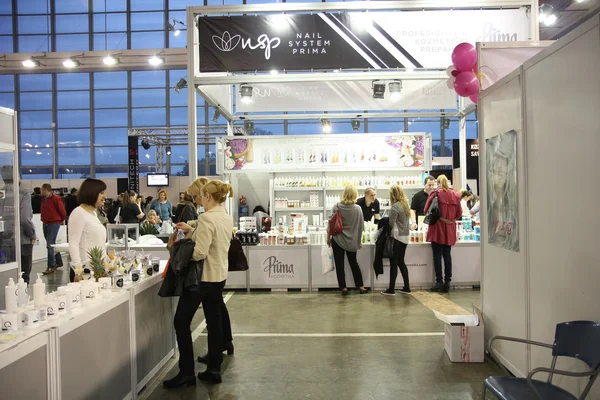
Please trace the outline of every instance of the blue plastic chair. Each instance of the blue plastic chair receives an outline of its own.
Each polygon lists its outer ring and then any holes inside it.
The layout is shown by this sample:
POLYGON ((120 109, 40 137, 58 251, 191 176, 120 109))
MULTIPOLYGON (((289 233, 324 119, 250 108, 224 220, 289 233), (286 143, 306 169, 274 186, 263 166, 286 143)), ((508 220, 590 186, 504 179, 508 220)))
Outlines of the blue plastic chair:
POLYGON ((558 324, 556 328, 555 339, 553 345, 521 339, 498 336, 491 338, 489 342, 489 350, 491 355, 502 368, 506 375, 511 375, 499 361, 492 347, 494 341, 501 340, 535 345, 552 349, 553 360, 550 368, 536 368, 531 371, 526 378, 517 378, 509 376, 491 376, 484 380, 482 400, 485 399, 487 389, 500 400, 578 400, 576 396, 559 387, 552 384, 553 375, 555 374, 573 377, 589 377, 589 381, 579 399, 584 400, 589 392, 600 372, 600 323, 589 321, 574 321, 558 324), (590 367, 591 371, 578 373, 555 369, 558 356, 575 358, 584 362, 590 367), (538 372, 550 373, 547 382, 531 379, 538 372))

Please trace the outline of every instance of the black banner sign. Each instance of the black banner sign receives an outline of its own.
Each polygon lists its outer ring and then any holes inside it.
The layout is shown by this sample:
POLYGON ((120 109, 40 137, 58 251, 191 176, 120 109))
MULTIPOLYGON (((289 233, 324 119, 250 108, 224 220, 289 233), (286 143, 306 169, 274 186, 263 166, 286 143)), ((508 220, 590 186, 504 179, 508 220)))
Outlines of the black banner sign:
POLYGON ((138 138, 134 136, 128 136, 128 171, 129 189, 139 193, 139 148, 138 138))
POLYGON ((360 25, 360 21, 348 14, 317 13, 313 14, 225 17, 210 17, 200 18, 198 26, 199 32, 200 72, 209 72, 271 70, 349 69, 362 68, 403 68, 405 63, 410 67, 423 67, 382 28, 375 22, 371 23, 369 29, 377 31, 377 35, 372 35, 360 25))
MULTIPOLYGON (((467 179, 479 179, 479 144, 478 139, 466 139, 466 146, 467 150, 466 159, 467 167, 466 173, 467 179)), ((459 139, 453 139, 453 168, 459 168, 460 164, 460 152, 459 139)))

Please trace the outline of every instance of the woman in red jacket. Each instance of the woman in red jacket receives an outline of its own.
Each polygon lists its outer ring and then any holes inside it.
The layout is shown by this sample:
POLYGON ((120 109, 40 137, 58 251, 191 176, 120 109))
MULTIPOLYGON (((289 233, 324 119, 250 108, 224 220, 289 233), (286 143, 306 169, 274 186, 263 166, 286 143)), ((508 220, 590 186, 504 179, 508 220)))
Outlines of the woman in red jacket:
POLYGON ((459 194, 449 187, 449 181, 445 175, 440 175, 437 179, 438 185, 438 189, 430 193, 424 210, 426 214, 433 200, 437 195, 440 212, 440 218, 434 225, 430 225, 427 234, 427 239, 432 245, 434 263, 436 279, 436 285, 430 289, 434 292, 449 292, 452 273, 451 247, 456 243, 456 221, 462 217, 462 211, 459 194), (442 256, 444 260, 445 270, 445 283, 442 274, 442 256))

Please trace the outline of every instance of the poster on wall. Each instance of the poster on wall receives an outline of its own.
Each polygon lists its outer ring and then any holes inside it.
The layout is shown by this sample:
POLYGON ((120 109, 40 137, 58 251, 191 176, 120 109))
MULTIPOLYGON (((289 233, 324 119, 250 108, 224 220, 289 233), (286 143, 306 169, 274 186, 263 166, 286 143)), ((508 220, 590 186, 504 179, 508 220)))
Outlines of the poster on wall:
POLYGON ((449 64, 453 47, 462 42, 498 42, 524 41, 529 39, 529 23, 525 8, 506 10, 438 10, 418 11, 288 14, 245 16, 209 17, 200 18, 198 23, 199 35, 200 72, 212 72, 272 70, 348 69, 368 68, 377 69, 402 68, 444 68, 449 64))
POLYGON ((391 134, 387 135, 351 136, 342 135, 320 136, 309 137, 303 136, 281 139, 277 138, 259 139, 234 137, 230 139, 223 139, 224 171, 238 171, 269 170, 275 168, 280 171, 287 169, 292 170, 322 170, 362 167, 369 169, 424 168, 428 163, 429 153, 425 149, 426 136, 422 134, 407 135, 403 134, 391 134))
POLYGON ((487 200, 488 243, 515 252, 519 252, 519 224, 517 186, 517 132, 512 130, 491 138, 486 139, 486 164, 487 200))

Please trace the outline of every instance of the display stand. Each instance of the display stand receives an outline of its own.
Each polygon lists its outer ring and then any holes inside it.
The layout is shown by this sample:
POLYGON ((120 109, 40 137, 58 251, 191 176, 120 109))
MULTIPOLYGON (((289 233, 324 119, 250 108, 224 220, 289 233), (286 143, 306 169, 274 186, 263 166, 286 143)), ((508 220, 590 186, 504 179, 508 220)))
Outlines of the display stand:
POLYGON ((48 331, 39 331, 27 335, 23 335, 18 342, 0 346, 0 385, 2 389, 2 398, 11 399, 43 399, 52 398, 53 382, 50 378, 52 366, 50 354, 50 335, 48 331))
POLYGON ((172 323, 175 310, 174 298, 163 298, 156 295, 162 283, 162 274, 167 262, 162 260, 159 272, 136 283, 127 283, 124 289, 103 294, 103 298, 85 303, 54 320, 49 321, 30 330, 19 330, 16 339, 0 346, 0 381, 3 385, 3 394, 15 392, 14 398, 85 399, 136 399, 138 394, 175 353, 176 341, 172 323))

